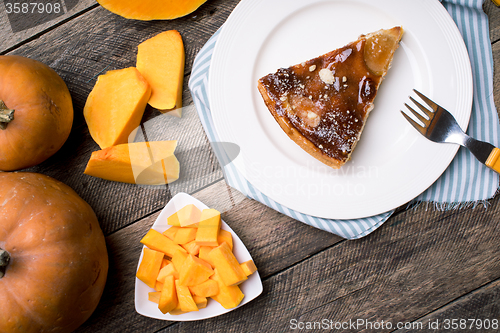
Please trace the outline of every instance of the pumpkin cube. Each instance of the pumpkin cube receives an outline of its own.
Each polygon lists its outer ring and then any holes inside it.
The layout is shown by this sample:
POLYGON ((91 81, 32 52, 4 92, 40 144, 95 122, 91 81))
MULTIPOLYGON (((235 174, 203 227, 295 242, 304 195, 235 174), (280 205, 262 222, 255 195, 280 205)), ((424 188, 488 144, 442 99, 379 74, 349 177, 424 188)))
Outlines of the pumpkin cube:
POLYGON ((163 287, 163 282, 159 282, 157 279, 154 289, 156 290, 154 291, 159 291, 160 293, 163 287))
POLYGON ((139 268, 135 276, 151 288, 155 288, 156 281, 164 255, 164 253, 147 248, 143 248, 143 257, 139 266, 139 268))
POLYGON ((201 214, 200 220, 197 231, 195 240, 198 245, 205 246, 218 246, 218 236, 220 228, 221 222, 220 212, 214 209, 204 209, 201 214))
POLYGON ((185 244, 190 242, 194 240, 196 236, 197 232, 197 228, 190 227, 186 227, 184 228, 179 228, 175 234, 174 239, 174 243, 179 244, 185 244))
POLYGON ((164 235, 171 239, 173 241, 174 241, 175 235, 178 230, 178 229, 182 228, 179 226, 173 226, 169 228, 162 233, 164 235))
POLYGON ((160 269, 166 266, 170 263, 172 262, 166 258, 165 257, 162 261, 162 263, 160 267, 160 269))
POLYGON ((163 283, 164 279, 168 276, 170 275, 174 276, 175 280, 179 278, 179 274, 172 263, 171 263, 169 264, 161 269, 160 269, 159 273, 157 277, 157 281, 163 283))
POLYGON ((197 243, 193 240, 190 242, 185 244, 181 244, 182 247, 190 254, 195 255, 195 256, 199 254, 200 246, 201 245, 195 244, 197 243))
POLYGON ((179 273, 179 280, 180 285, 187 286, 192 286, 197 285, 207 280, 214 272, 209 264, 205 262, 201 259, 192 255, 188 255, 179 273))
POLYGON ((242 269, 246 276, 248 276, 252 274, 256 271, 257 271, 257 268, 254 263, 253 260, 249 260, 247 261, 240 264, 240 265, 242 269))
POLYGON ((224 242, 226 242, 229 246, 232 251, 233 249, 233 242, 231 233, 229 231, 222 229, 219 232, 218 239, 217 237, 218 243, 218 245, 220 245, 224 242))
POLYGON ((149 292, 148 295, 148 300, 157 304, 158 304, 160 299, 161 291, 157 291, 153 292, 149 292))
POLYGON ((170 239, 154 229, 150 229, 146 235, 142 238, 140 242, 145 245, 151 249, 162 252, 166 254, 170 257, 172 257, 175 251, 180 250, 178 251, 186 252, 182 247, 176 244, 170 239))
POLYGON ((172 262, 176 271, 179 272, 180 272, 185 260, 187 259, 188 255, 186 252, 176 251, 172 257, 172 262))
POLYGON ((214 268, 214 266, 211 262, 209 255, 209 253, 214 247, 205 246, 201 246, 199 249, 198 257, 211 265, 212 268, 214 268))
MULTIPOLYGON (((193 299, 198 309, 201 309, 206 307, 208 302, 207 298, 194 295, 193 294, 193 299)), ((178 304, 176 307, 176 308, 169 312, 169 314, 174 315, 178 315, 188 312, 186 311, 182 311, 179 302, 178 304)))
POLYGON ((175 280, 175 284, 177 295, 177 296, 181 311, 198 311, 198 308, 190 292, 188 287, 180 284, 179 280, 175 280))
POLYGON ((239 284, 247 279, 247 277, 227 243, 223 242, 222 244, 212 250, 209 254, 210 259, 215 268, 219 271, 220 276, 225 285, 228 286, 238 285, 239 284))
POLYGON ((189 288, 192 294, 196 296, 206 297, 210 297, 219 293, 219 288, 218 284, 215 280, 209 279, 200 284, 190 287, 189 288))
POLYGON ((190 204, 185 206, 167 218, 167 224, 174 226, 179 226, 183 227, 196 225, 200 220, 201 212, 194 204, 190 204))
POLYGON ((178 300, 177 292, 174 277, 171 275, 165 277, 163 288, 160 295, 159 304, 159 308, 162 313, 166 313, 172 310, 177 306, 178 300))
POLYGON ((206 308, 208 301, 206 297, 196 296, 198 295, 193 295, 193 299, 195 302, 198 308, 199 309, 206 308))
POLYGON ((238 306, 244 297, 244 295, 241 290, 238 286, 226 286, 222 280, 220 274, 216 267, 215 274, 209 279, 212 279, 218 283, 219 289, 219 293, 211 297, 219 303, 226 309, 230 309, 238 306))

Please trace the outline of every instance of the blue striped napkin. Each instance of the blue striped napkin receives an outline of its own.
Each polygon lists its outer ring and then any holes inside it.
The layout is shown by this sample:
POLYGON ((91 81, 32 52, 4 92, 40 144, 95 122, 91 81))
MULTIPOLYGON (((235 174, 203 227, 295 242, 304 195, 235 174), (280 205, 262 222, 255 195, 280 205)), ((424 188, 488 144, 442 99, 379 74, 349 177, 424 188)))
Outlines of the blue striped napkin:
MULTIPOLYGON (((483 0, 451 0, 442 2, 456 23, 464 39, 470 56, 474 79, 474 96, 472 113, 468 131, 471 136, 498 146, 499 136, 499 122, 492 96, 493 86, 493 66, 491 46, 489 37, 488 18, 482 10, 483 0)), ((427 190, 416 198, 416 202, 433 202, 440 208, 446 209, 481 203, 494 196, 499 184, 499 175, 479 163, 466 149, 460 148, 455 158, 442 176, 427 190)), ((317 228, 333 233, 347 239, 357 239, 367 235, 379 227, 392 215, 393 211, 366 218, 349 220, 325 219, 303 214, 283 206, 269 198, 252 186, 233 166, 221 145, 211 145, 223 169, 224 176, 227 183, 247 196, 295 219, 317 228)), ((207 89, 209 69, 213 50, 219 33, 218 30, 199 52, 194 61, 189 86, 201 122, 210 142, 215 143, 219 141, 212 119, 207 89)))

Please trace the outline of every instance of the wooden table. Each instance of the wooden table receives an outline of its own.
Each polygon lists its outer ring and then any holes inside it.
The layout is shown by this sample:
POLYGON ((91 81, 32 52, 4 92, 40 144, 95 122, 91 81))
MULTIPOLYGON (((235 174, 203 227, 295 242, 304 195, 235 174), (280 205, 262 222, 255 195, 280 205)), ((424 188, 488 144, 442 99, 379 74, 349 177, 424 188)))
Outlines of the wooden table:
MULTIPOLYGON (((223 316, 196 322, 177 322, 157 320, 138 315, 134 308, 135 271, 142 246, 139 242, 174 193, 166 187, 150 188, 107 181, 84 175, 83 171, 92 151, 99 149, 90 136, 82 114, 83 107, 98 75, 106 71, 135 65, 137 44, 162 31, 176 29, 182 34, 186 50, 186 63, 184 87, 184 107, 193 104, 187 85, 194 57, 211 35, 220 27, 239 1, 235 0, 210 0, 194 13, 178 20, 145 22, 124 19, 104 9, 93 0, 65 0, 65 11, 59 15, 39 16, 10 22, 4 7, 0 7, 1 53, 22 55, 42 61, 56 70, 67 83, 74 102, 75 122, 69 139, 57 154, 42 164, 28 170, 49 175, 69 185, 94 208, 106 237, 110 261, 107 285, 97 310, 77 332, 281 332, 297 330, 308 322, 341 323, 363 320, 377 324, 392 322, 392 329, 359 329, 359 331, 395 331, 397 322, 408 324, 397 332, 419 331, 419 322, 427 329, 430 322, 460 319, 500 320, 500 225, 500 198, 493 198, 487 205, 443 212, 424 205, 412 210, 401 208, 380 228, 368 236, 356 241, 349 241, 298 222, 240 194, 226 185, 196 114, 191 112, 185 128, 174 133, 180 141, 179 159, 191 168, 184 168, 176 191, 188 192, 208 205, 223 210, 223 218, 243 240, 254 259, 263 281, 264 291, 257 299, 223 316)), ((487 0, 484 8, 490 19, 490 31, 496 70, 500 65, 500 9, 487 0)), ((500 107, 500 75, 496 72, 493 92, 496 104, 500 107)), ((159 116, 159 111, 147 108, 144 121, 159 116)), ((357 331, 344 328, 337 331, 357 331)))

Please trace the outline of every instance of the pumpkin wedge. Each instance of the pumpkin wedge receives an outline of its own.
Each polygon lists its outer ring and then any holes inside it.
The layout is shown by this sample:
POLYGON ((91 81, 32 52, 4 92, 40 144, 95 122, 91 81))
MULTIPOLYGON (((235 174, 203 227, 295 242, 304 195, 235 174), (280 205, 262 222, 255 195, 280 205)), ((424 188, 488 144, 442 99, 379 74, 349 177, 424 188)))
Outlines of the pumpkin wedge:
POLYGON ((191 13, 203 4, 207 0, 185 0, 181 1, 177 0, 143 0, 139 1, 133 0, 96 0, 100 5, 110 11, 118 15, 128 19, 145 20, 156 20, 173 19, 184 16, 191 13))
POLYGON ((148 104, 162 112, 172 111, 173 115, 181 116, 183 83, 184 75, 185 53, 182 38, 178 31, 174 30, 168 30, 150 38, 138 45, 137 60, 136 67, 151 87, 151 95, 148 104))
POLYGON ((84 116, 89 129, 90 134, 96 143, 103 149, 115 145, 127 143, 130 134, 139 126, 151 93, 151 89, 148 83, 142 76, 140 72, 134 67, 131 67, 122 69, 109 71, 105 74, 99 76, 95 85, 88 97, 84 109, 84 116))
POLYGON ((174 140, 171 141, 136 142, 114 146, 93 152, 84 172, 85 174, 103 179, 127 183, 147 185, 159 185, 173 182, 179 178, 179 162, 173 153, 178 142, 174 140))

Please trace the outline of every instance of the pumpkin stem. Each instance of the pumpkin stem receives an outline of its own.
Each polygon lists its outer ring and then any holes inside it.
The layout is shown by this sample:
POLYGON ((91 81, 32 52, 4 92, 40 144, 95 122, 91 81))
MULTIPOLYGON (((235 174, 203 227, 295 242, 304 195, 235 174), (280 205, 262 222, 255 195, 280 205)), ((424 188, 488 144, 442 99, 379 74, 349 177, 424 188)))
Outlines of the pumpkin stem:
POLYGON ((7 126, 7 124, 11 122, 14 118, 14 111, 16 110, 10 109, 8 108, 2 100, 0 100, 0 129, 4 130, 7 126))
POLYGON ((5 274, 5 270, 10 260, 10 256, 8 252, 0 248, 0 278, 2 278, 5 274))

